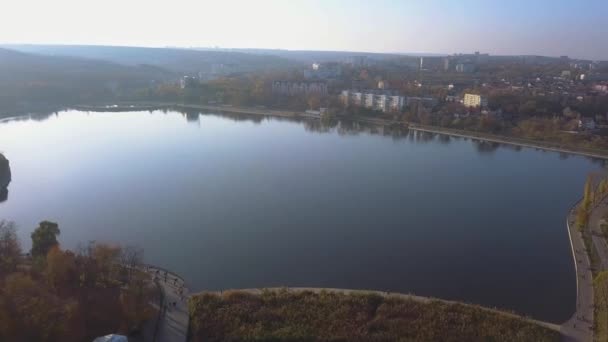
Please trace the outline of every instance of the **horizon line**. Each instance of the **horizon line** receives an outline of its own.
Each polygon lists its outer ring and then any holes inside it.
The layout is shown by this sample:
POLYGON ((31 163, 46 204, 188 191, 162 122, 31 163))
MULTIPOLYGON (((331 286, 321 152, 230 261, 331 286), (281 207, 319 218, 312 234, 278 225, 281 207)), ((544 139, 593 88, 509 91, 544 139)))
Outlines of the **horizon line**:
POLYGON ((190 50, 200 51, 209 50, 222 50, 226 51, 233 50, 258 50, 292 52, 308 52, 331 53, 349 53, 358 54, 381 55, 407 56, 416 57, 444 57, 455 56, 461 54, 468 55, 472 55, 477 52, 491 56, 498 57, 539 57, 558 58, 565 56, 572 60, 595 61, 608 61, 608 59, 600 59, 573 57, 566 55, 558 55, 528 54, 524 53, 516 54, 493 54, 479 50, 471 52, 456 52, 452 53, 438 52, 389 52, 367 51, 345 50, 304 49, 275 48, 259 47, 231 47, 209 46, 190 46, 168 45, 136 45, 114 44, 78 43, 30 43, 0 42, 0 47, 13 46, 62 46, 67 47, 71 46, 94 47, 136 48, 161 49, 190 50))

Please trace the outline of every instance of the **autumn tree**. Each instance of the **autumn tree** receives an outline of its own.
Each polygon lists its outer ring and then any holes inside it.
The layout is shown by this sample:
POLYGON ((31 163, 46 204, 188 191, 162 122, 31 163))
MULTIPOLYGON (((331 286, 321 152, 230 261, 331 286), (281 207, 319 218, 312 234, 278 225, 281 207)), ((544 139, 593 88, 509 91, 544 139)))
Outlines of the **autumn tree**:
POLYGON ((582 231, 587 225, 588 221, 588 213, 586 209, 582 206, 579 206, 576 210, 576 224, 578 229, 582 231))
POLYGON ((9 276, 5 282, 3 290, 5 298, 9 301, 8 305, 12 313, 16 326, 14 330, 17 335, 9 340, 13 341, 79 341, 84 338, 77 327, 79 308, 77 301, 70 299, 63 300, 47 291, 45 287, 40 285, 28 275, 16 273, 9 276))
POLYGON ((58 245, 57 237, 60 233, 57 223, 52 222, 48 221, 41 221, 37 229, 31 234, 32 242, 32 248, 31 250, 32 256, 38 257, 40 256, 45 257, 51 248, 58 245))
POLYGON ((132 274, 129 281, 126 285, 121 293, 121 297, 120 299, 122 310, 124 316, 123 329, 128 330, 132 330, 144 321, 149 319, 155 314, 149 304, 151 300, 154 296, 155 290, 149 274, 140 270, 132 274))
POLYGON ((121 247, 120 260, 121 265, 125 268, 126 278, 126 283, 130 282, 134 274, 140 269, 143 264, 143 250, 134 246, 126 246, 122 248, 121 247))
POLYGON ((78 283, 78 275, 77 273, 75 257, 73 253, 69 251, 63 251, 57 246, 53 246, 47 255, 46 262, 45 275, 48 283, 55 293, 62 294, 70 293, 78 283))
POLYGON ((588 211, 593 203, 594 199, 593 189, 592 187, 593 181, 592 176, 588 176, 584 186, 584 195, 582 203, 582 207, 583 207, 585 211, 588 211))
POLYGON ((310 110, 318 110, 321 104, 321 100, 319 96, 317 95, 309 95, 307 98, 307 104, 310 110))
POLYGON ((598 185, 596 193, 596 200, 601 200, 608 192, 608 179, 604 178, 605 179, 602 179, 598 185))
POLYGON ((120 262, 121 252, 121 248, 117 246, 112 246, 104 244, 96 244, 93 249, 93 253, 92 255, 95 260, 99 274, 98 280, 106 284, 110 284, 117 281, 121 266, 120 262))
POLYGON ((0 220, 0 341, 28 342, 33 341, 87 341, 110 332, 127 333, 141 330, 142 324, 155 315, 149 303, 157 293, 149 274, 142 269, 143 250, 137 248, 91 243, 78 254, 60 249, 57 237, 59 230, 57 224, 45 220, 32 234, 32 254, 37 257, 32 262, 23 259, 25 267, 17 267, 22 257, 14 224, 0 220))

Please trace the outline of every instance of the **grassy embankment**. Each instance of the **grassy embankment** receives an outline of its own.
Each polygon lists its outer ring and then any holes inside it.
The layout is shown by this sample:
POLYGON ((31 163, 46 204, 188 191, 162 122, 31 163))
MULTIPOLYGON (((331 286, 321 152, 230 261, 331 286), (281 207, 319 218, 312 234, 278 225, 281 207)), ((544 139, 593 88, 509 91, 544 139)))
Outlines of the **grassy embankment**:
POLYGON ((594 321, 595 325, 595 330, 594 332, 596 341, 608 341, 608 272, 600 272, 594 279, 594 284, 595 314, 594 312, 595 317, 594 321))
POLYGON ((192 341, 280 341, 480 341, 556 341, 560 339, 559 333, 518 317, 489 311, 475 306, 437 301, 426 302, 394 296, 382 296, 378 294, 300 291, 296 292, 284 290, 265 290, 260 294, 238 291, 229 291, 222 294, 204 293, 193 297, 190 302, 192 341))

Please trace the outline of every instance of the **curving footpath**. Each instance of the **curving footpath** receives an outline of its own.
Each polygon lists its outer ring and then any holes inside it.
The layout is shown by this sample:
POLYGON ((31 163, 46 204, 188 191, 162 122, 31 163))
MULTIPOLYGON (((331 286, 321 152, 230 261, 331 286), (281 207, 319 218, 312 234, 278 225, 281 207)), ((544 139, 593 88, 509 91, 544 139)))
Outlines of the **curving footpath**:
POLYGON ((155 281, 160 287, 164 299, 162 308, 159 308, 161 314, 157 331, 154 337, 154 341, 161 342, 186 342, 189 322, 188 304, 189 292, 184 280, 180 276, 165 269, 159 267, 148 265, 145 270, 151 274, 155 281))
POLYGON ((568 232, 572 250, 575 268, 577 289, 576 310, 572 317, 561 326, 561 332, 564 341, 578 341, 585 342, 593 340, 593 324, 594 312, 593 289, 593 278, 589 254, 585 247, 582 233, 575 227, 575 211, 579 203, 578 201, 569 211, 566 224, 568 232))

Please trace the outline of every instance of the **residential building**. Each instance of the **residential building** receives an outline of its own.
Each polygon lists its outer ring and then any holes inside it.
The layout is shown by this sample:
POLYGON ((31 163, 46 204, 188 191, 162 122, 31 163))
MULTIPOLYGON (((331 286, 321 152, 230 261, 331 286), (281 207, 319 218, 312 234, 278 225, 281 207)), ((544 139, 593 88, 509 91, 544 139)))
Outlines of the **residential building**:
POLYGON ((445 71, 446 72, 450 70, 450 58, 446 57, 443 60, 443 71, 445 71))
POLYGON ((464 63, 460 63, 456 65, 456 72, 463 73, 471 73, 475 71, 475 65, 472 63, 466 62, 464 63))
POLYGON ((487 106, 487 100, 479 95, 475 94, 465 94, 463 99, 463 103, 465 107, 483 107, 487 106))
POLYGON ((180 80, 179 84, 181 89, 191 88, 194 87, 199 84, 199 82, 197 78, 189 76, 183 76, 180 80))
POLYGON ((291 96, 296 95, 315 95, 326 96, 328 92, 327 83, 323 82, 303 82, 281 81, 274 81, 272 85, 272 92, 275 94, 291 96))
POLYGON ((340 97, 342 102, 345 106, 349 106, 364 107, 370 109, 386 112, 393 112, 402 110, 405 104, 405 97, 398 95, 395 93, 390 91, 372 90, 359 91, 353 90, 343 90, 340 97))
POLYGON ((596 124, 594 119, 590 118, 582 117, 578 122, 579 129, 586 130, 595 130, 596 128, 596 124))
POLYGON ((378 82, 378 89, 382 89, 385 90, 390 88, 389 85, 388 81, 384 80, 382 80, 378 82))
POLYGON ((437 103, 438 102, 436 98, 430 97, 406 97, 405 100, 405 105, 407 106, 411 106, 415 104, 417 104, 421 105, 425 107, 430 107, 428 108, 434 107, 437 103))

